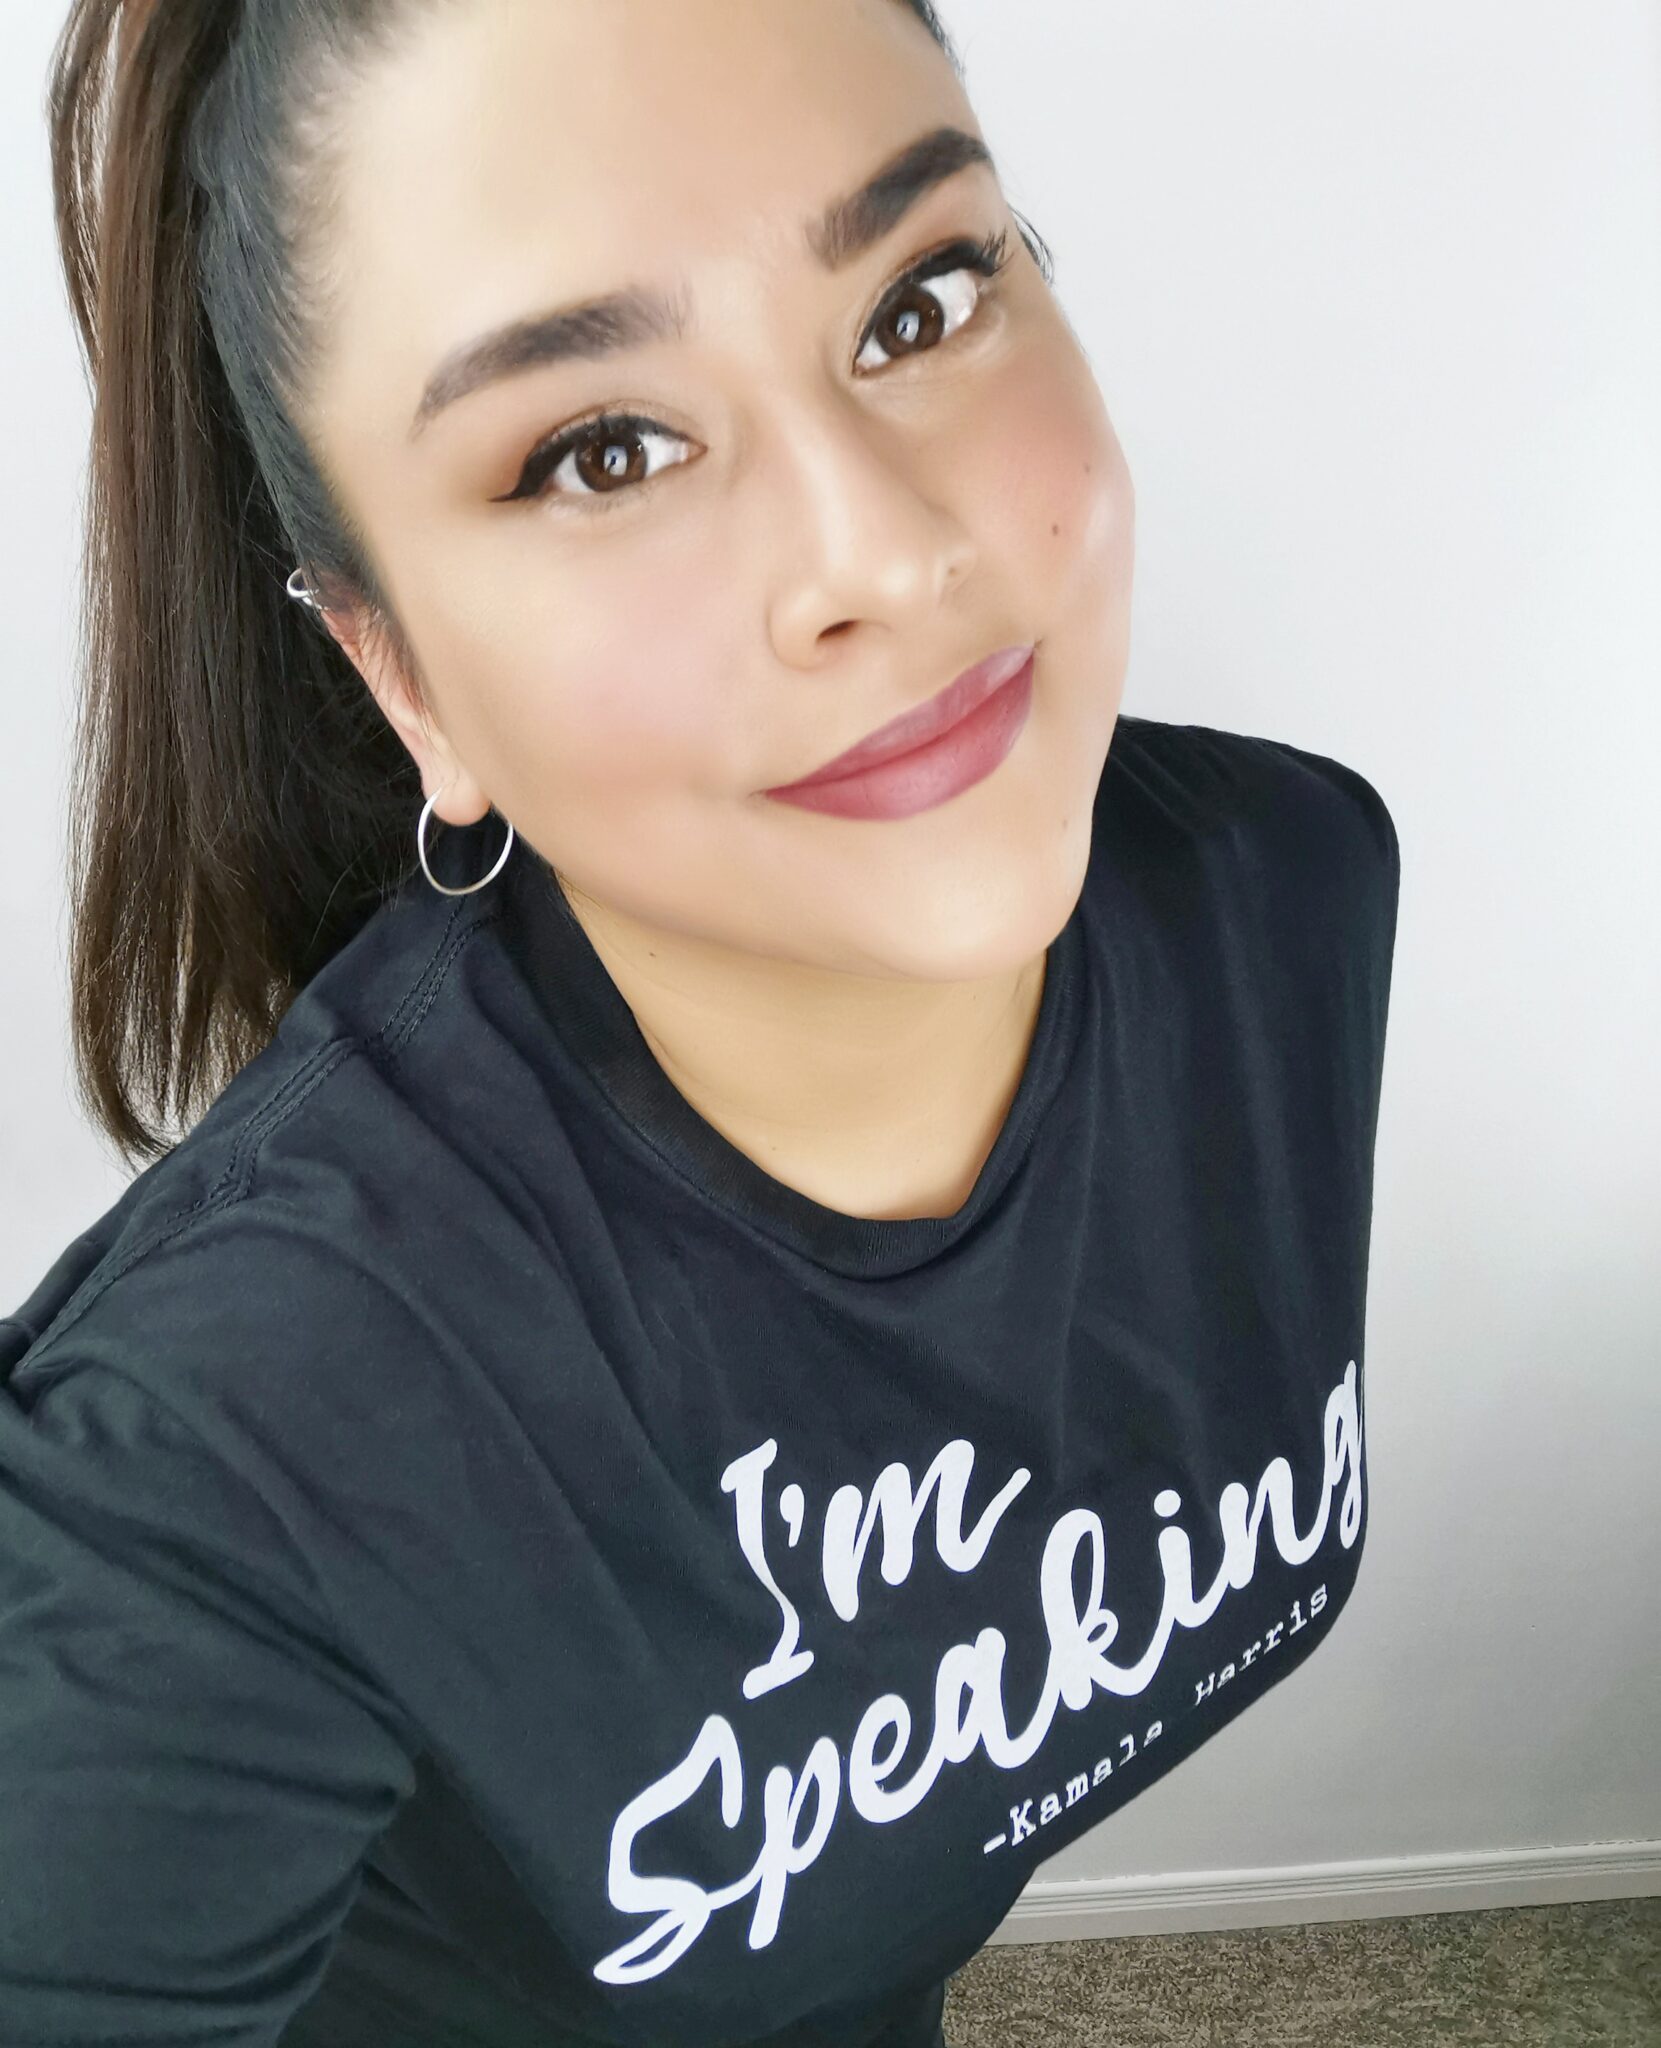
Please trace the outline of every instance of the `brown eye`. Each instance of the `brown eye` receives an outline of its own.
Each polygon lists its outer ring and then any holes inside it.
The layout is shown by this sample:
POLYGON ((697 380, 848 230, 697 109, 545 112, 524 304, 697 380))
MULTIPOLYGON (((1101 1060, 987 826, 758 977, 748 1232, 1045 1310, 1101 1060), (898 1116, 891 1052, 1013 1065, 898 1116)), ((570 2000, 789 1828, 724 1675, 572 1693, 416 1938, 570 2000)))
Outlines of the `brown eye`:
POLYGON ((928 352, 975 319, 1007 260, 1007 238, 1001 234, 982 243, 957 243, 915 266, 884 301, 867 332, 856 367, 881 368, 888 361, 928 352), (874 345, 884 351, 884 358, 868 363, 865 352, 874 345))
POLYGON ((883 359, 868 363, 865 350, 875 345, 886 351, 888 361, 926 352, 973 319, 986 286, 980 282, 956 284, 957 279, 969 280, 970 273, 962 268, 940 279, 909 284, 885 306, 868 331, 857 367, 885 367, 883 359), (937 293, 944 291, 945 304, 937 293))
POLYGON ((667 467, 675 466, 672 459, 652 462, 647 451, 650 444, 687 444, 686 439, 648 418, 624 413, 598 415, 564 430, 533 452, 509 501, 537 496, 591 502, 624 496, 667 467))
POLYGON ((946 330, 947 315, 934 293, 920 285, 909 289, 902 299, 889 308, 871 330, 871 334, 886 348, 891 347, 896 354, 911 352, 930 344, 946 330))
POLYGON ((585 488, 601 493, 642 481, 649 471, 640 434, 628 428, 606 428, 578 444, 572 452, 576 478, 585 488))

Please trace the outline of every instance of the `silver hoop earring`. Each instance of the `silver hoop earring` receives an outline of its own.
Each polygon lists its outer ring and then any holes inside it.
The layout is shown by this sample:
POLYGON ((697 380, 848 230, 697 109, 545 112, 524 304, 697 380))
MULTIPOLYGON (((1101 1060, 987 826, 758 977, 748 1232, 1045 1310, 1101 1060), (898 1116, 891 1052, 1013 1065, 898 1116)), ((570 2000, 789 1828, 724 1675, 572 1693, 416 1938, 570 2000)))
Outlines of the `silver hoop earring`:
POLYGON ((493 868, 476 883, 459 888, 447 887, 436 880, 428 863, 425 841, 426 828, 436 800, 436 794, 427 800, 420 815, 416 835, 419 860, 429 882, 435 890, 449 896, 458 896, 473 893, 491 881, 501 872, 514 843, 515 833, 512 824, 508 822, 507 839, 493 868))
POLYGON ((302 568, 297 567, 291 572, 285 587, 289 596, 306 607, 320 612, 322 607, 313 593, 302 568))

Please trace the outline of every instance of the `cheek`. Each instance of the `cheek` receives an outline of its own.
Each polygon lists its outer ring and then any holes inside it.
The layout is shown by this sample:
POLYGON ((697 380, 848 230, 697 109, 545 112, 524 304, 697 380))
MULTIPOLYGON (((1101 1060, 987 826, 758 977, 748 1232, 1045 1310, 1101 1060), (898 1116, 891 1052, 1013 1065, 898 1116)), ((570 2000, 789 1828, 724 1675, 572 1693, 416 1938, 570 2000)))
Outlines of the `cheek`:
POLYGON ((651 601, 641 602, 638 574, 625 594, 606 590, 603 577, 541 578, 547 599, 506 609, 484 642, 472 642, 466 656, 474 674, 490 677, 489 746, 509 778, 532 776, 543 789, 648 790, 655 785, 693 786, 716 773, 723 693, 742 669, 730 653, 733 630, 730 592, 716 579, 663 568, 645 578, 651 601))
POLYGON ((977 503, 967 509, 985 543, 1024 573, 1029 589, 1064 603, 1069 588, 1083 581, 1100 592, 1102 580, 1115 587, 1128 579, 1134 535, 1134 492, 1125 459, 1094 376, 1080 353, 1062 344, 1037 365, 1028 359, 982 416, 970 472, 977 503))

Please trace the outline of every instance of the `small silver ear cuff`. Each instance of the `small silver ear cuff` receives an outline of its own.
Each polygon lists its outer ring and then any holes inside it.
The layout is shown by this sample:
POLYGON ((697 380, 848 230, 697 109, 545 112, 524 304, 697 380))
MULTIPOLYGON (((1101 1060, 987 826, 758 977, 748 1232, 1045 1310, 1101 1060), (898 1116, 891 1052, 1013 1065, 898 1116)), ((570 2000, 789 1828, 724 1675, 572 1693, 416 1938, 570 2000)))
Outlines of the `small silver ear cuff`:
POLYGON ((297 567, 291 572, 286 585, 287 594, 293 599, 309 608, 319 612, 323 609, 311 588, 302 568, 297 567))

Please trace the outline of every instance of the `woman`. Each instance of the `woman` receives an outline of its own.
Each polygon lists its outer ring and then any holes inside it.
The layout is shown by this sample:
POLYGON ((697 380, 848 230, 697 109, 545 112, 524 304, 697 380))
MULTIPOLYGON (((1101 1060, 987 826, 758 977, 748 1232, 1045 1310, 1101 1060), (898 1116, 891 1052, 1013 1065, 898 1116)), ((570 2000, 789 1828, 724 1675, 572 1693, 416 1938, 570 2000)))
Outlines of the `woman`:
POLYGON ((1122 454, 1036 237, 1015 226, 945 32, 924 0, 76 1, 52 78, 59 228, 96 392, 73 1020, 86 1106, 144 1170, 0 1331, 0 2036, 28 2042, 941 2044, 945 1979, 989 1937, 1038 1866, 1164 1774, 1304 1660, 1348 1599, 1364 1536, 1360 1382, 1372 1168, 1400 868, 1393 823, 1359 773, 1287 743, 1118 715, 1128 652, 1134 501, 1122 454))

